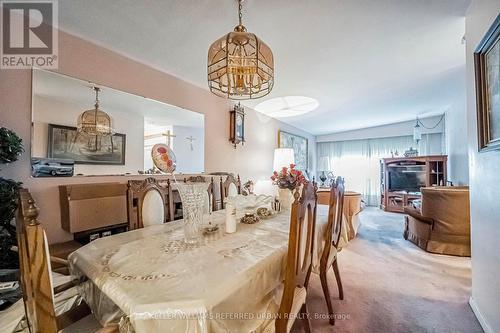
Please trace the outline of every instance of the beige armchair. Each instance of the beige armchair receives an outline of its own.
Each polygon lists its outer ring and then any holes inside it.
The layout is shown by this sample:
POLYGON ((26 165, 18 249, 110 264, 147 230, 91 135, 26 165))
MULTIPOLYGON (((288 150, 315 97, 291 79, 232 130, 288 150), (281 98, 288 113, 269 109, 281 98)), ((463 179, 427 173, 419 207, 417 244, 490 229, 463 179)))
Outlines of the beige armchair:
POLYGON ((469 191, 468 187, 425 187, 421 189, 422 195, 422 203, 420 211, 413 208, 405 208, 405 212, 408 216, 405 217, 406 221, 404 233, 404 238, 412 242, 421 248, 432 253, 453 255, 460 256, 470 256, 471 252, 470 247, 470 222, 469 191))

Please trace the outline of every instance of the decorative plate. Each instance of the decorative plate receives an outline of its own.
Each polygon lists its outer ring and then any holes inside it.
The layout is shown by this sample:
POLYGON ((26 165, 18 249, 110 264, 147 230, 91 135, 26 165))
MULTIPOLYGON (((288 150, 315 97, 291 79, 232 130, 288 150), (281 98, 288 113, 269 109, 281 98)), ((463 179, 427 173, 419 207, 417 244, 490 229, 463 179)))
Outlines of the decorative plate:
POLYGON ((152 159, 155 166, 161 171, 165 173, 173 173, 176 168, 176 157, 173 151, 168 145, 160 143, 161 144, 155 144, 152 149, 151 154, 152 159))

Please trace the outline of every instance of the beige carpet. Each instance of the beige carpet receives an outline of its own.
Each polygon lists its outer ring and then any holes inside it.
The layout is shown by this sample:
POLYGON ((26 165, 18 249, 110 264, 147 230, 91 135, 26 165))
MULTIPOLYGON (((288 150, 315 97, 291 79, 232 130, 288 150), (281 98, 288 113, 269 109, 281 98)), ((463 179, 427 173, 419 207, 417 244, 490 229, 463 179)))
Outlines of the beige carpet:
MULTIPOLYGON (((429 254, 402 238, 404 220, 401 214, 387 213, 375 208, 369 208, 362 212, 362 226, 356 239, 352 241, 339 253, 339 266, 344 287, 344 300, 340 302, 333 272, 330 272, 328 280, 334 308, 337 318, 335 326, 330 326, 327 319, 321 318, 328 314, 318 275, 314 275, 310 285, 307 301, 312 320, 313 332, 467 332, 483 332, 468 304, 471 283, 470 258, 437 255, 429 254)), ((294 332, 302 332, 302 326, 298 322, 294 327, 294 332)))

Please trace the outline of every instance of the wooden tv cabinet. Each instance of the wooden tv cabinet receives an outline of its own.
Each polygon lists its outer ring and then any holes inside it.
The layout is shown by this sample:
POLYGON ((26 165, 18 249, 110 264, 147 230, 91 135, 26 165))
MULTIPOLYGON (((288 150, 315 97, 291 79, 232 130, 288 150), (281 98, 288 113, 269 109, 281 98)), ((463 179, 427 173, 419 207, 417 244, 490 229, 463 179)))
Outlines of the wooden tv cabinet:
POLYGON ((385 158, 380 160, 381 198, 380 207, 386 211, 397 212, 404 212, 404 208, 411 205, 413 201, 422 198, 419 190, 408 188, 403 188, 391 189, 390 176, 391 172, 397 173, 398 171, 419 174, 421 178, 425 178, 425 186, 445 186, 447 181, 447 155, 436 155, 434 156, 402 157, 392 158, 385 158))

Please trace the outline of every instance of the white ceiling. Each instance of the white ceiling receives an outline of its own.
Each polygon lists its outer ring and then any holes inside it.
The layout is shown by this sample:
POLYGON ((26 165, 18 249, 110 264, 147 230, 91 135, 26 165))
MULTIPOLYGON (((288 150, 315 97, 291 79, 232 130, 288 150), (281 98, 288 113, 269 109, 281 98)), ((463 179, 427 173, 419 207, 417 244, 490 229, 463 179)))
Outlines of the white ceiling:
MULTIPOLYGON (((275 58, 275 85, 272 93, 262 99, 292 95, 311 96, 319 101, 319 108, 308 114, 281 120, 314 134, 324 134, 414 119, 416 115, 424 116, 442 113, 464 98, 465 46, 461 42, 465 29, 465 12, 471 0, 245 0, 243 21, 249 31, 254 32, 272 48, 275 58)), ((207 51, 211 42, 231 30, 237 23, 236 0, 59 0, 60 28, 198 85, 207 89, 206 71, 207 51)), ((244 102, 250 108, 263 100, 244 102)))

